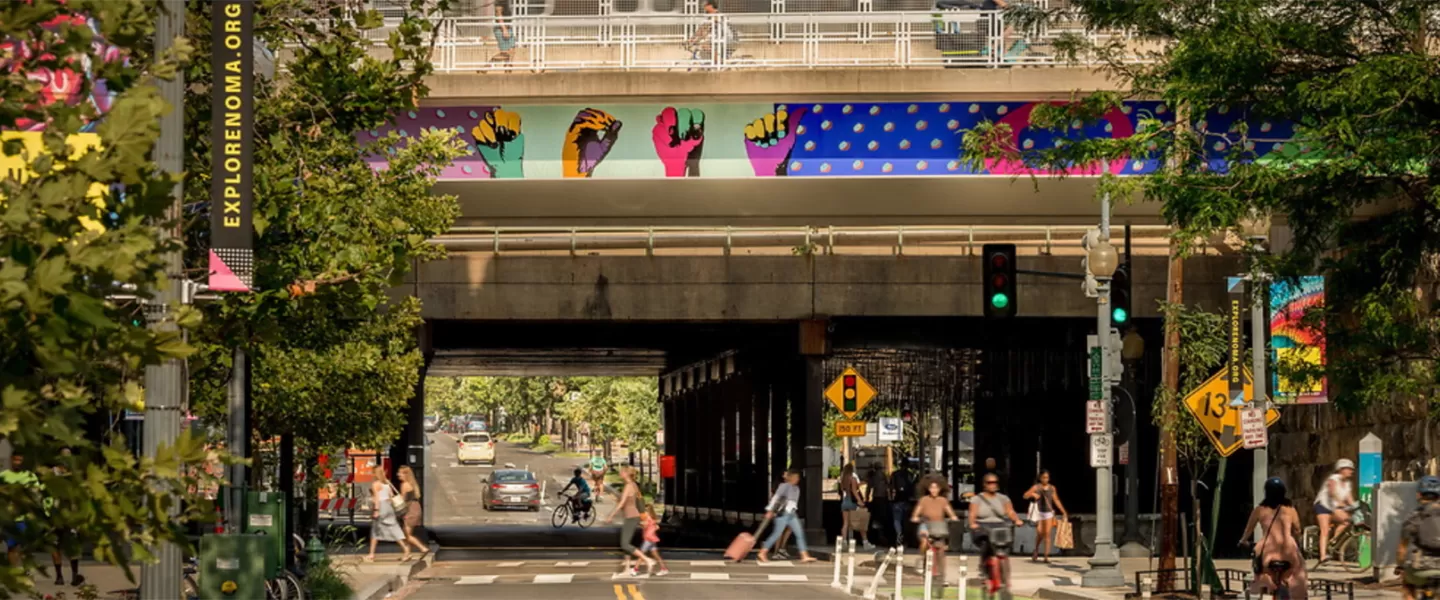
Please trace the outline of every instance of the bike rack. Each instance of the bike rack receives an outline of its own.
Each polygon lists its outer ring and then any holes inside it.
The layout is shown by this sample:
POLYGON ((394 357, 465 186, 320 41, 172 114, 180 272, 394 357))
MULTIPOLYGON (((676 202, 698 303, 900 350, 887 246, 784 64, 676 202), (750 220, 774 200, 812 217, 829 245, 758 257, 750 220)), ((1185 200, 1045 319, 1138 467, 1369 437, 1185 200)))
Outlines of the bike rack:
MULTIPOLYGON (((1161 574, 1173 574, 1179 590, 1188 590, 1193 587, 1191 579, 1191 570, 1186 568, 1139 571, 1135 573, 1134 586, 1136 596, 1144 596, 1144 585, 1147 581, 1152 590, 1159 580, 1161 574)), ((1222 582, 1220 590, 1222 595, 1229 596, 1238 596, 1245 593, 1248 599, 1248 589, 1252 576, 1246 571, 1238 569, 1218 568, 1215 572, 1222 582)))
POLYGON ((1312 594, 1317 593, 1323 593, 1326 600, 1333 600, 1334 596, 1337 592, 1343 593, 1346 600, 1354 600, 1354 582, 1346 580, 1318 579, 1310 579, 1308 589, 1312 594))

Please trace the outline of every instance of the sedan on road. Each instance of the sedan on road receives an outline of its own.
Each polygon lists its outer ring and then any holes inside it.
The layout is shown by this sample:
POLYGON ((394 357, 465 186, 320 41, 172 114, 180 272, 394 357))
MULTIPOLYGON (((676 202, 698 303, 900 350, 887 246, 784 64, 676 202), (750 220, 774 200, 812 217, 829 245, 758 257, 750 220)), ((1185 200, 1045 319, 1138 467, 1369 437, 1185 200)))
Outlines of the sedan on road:
POLYGON ((457 460, 461 465, 477 462, 495 464, 495 444, 489 433, 482 432, 462 433, 457 451, 457 460))
POLYGON ((488 511, 500 508, 524 508, 533 512, 538 512, 540 505, 540 485, 535 475, 527 470, 513 469, 502 469, 494 472, 491 477, 482 479, 482 506, 488 511))

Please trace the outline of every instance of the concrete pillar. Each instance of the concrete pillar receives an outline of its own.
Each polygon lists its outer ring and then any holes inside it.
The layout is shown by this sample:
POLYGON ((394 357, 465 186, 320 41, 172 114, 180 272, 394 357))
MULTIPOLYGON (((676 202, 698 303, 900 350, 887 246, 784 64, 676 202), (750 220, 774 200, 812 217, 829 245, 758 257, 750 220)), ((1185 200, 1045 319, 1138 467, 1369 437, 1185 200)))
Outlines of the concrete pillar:
POLYGON ((795 403, 792 407, 792 464, 803 471, 802 512, 805 522, 807 540, 816 548, 822 547, 826 538, 824 527, 821 495, 825 472, 823 461, 823 435, 824 381, 823 360, 828 351, 828 321, 814 320, 800 323, 799 348, 803 366, 801 393, 792 399, 795 403))
POLYGON ((434 358, 430 323, 426 322, 417 329, 418 346, 423 356, 423 360, 415 387, 406 409, 407 418, 399 440, 390 448, 391 471, 387 474, 392 480, 396 478, 396 470, 403 465, 410 466, 421 489, 422 498, 429 495, 425 487, 425 464, 426 436, 424 428, 425 404, 424 400, 425 380, 428 369, 434 358))

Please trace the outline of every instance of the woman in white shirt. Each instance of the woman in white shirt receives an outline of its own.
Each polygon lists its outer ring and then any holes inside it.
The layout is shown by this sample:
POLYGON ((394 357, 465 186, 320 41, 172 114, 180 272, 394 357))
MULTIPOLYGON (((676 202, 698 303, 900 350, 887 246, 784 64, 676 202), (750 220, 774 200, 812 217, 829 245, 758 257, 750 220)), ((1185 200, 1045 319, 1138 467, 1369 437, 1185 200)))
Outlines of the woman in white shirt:
POLYGON ((1351 484, 1355 471, 1354 462, 1348 459, 1340 459, 1335 465, 1335 469, 1322 486, 1316 498, 1314 506, 1319 530, 1319 555, 1320 563, 1326 563, 1329 538, 1337 536, 1350 524, 1351 516, 1350 511, 1354 503, 1351 484), (1330 529, 1333 522, 1335 528, 1332 535, 1330 529))

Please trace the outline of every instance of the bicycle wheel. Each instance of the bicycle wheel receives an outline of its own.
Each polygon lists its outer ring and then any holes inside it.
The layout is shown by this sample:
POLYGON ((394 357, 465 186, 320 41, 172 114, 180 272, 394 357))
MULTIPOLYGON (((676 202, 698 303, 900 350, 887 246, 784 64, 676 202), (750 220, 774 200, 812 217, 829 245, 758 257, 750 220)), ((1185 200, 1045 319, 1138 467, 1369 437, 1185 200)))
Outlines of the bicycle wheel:
POLYGON ((266 600, 288 600, 285 595, 284 587, 280 584, 278 580, 268 580, 265 582, 266 600))
POLYGON ((568 503, 559 504, 553 511, 551 520, 553 528, 561 528, 571 520, 571 512, 568 503))
POLYGON ((587 528, 594 524, 596 517, 596 509, 592 506, 590 509, 585 511, 579 515, 578 524, 581 528, 587 528))
POLYGON ((1361 560, 1362 548, 1370 543, 1368 532, 1349 536, 1342 550, 1342 554, 1345 558, 1344 567, 1348 572, 1358 574, 1369 571, 1371 567, 1370 560, 1361 560))
POLYGON ((287 600, 305 600, 305 591, 302 583, 298 577, 293 573, 286 571, 283 575, 280 581, 286 592, 286 596, 287 600))

